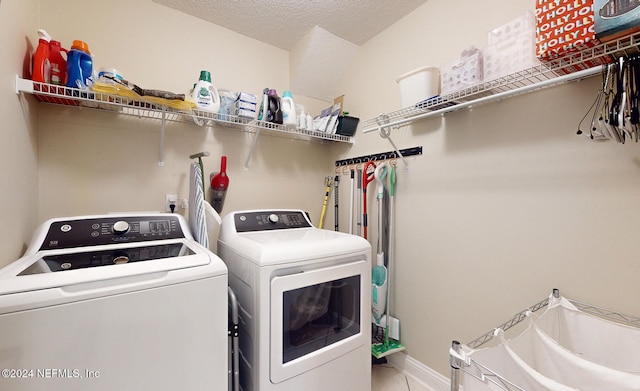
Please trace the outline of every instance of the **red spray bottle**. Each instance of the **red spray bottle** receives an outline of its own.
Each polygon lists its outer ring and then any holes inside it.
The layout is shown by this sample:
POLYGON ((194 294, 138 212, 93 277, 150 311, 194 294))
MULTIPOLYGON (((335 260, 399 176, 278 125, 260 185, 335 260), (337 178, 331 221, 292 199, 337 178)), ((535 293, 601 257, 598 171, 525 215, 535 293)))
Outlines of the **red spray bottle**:
POLYGON ((221 213, 228 188, 229 184, 229 178, 226 172, 226 156, 221 156, 221 167, 219 172, 212 174, 211 179, 211 197, 212 201, 211 203, 214 209, 219 213, 221 213))

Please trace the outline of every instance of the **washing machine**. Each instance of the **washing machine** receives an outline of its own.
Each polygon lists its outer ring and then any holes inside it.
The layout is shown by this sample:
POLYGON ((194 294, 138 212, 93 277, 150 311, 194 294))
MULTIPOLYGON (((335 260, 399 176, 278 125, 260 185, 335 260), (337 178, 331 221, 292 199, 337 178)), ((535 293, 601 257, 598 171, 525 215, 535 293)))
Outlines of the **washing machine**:
POLYGON ((371 390, 370 307, 371 245, 361 237, 314 227, 304 211, 292 210, 258 210, 231 212, 223 218, 218 239, 218 254, 227 265, 229 272, 229 284, 236 294, 239 308, 240 374, 240 386, 243 391, 354 391, 371 390))
POLYGON ((24 256, 0 270, 0 389, 4 391, 46 390, 50 391, 201 390, 227 391, 228 350, 227 345, 228 332, 227 267, 218 257, 194 241, 185 220, 178 214, 137 214, 101 215, 51 219, 37 229, 24 256))

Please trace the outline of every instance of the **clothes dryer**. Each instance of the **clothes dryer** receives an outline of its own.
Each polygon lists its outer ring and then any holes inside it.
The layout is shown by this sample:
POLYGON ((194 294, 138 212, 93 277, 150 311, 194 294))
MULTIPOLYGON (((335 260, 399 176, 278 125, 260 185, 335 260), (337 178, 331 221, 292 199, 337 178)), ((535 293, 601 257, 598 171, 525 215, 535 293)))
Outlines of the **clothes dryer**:
POLYGON ((361 237, 314 227, 305 213, 299 210, 254 210, 229 213, 223 220, 218 239, 218 254, 229 268, 229 284, 236 294, 239 306, 240 384, 243 391, 308 391, 333 390, 337 391, 370 390, 371 358, 370 344, 371 326, 370 296, 371 262, 371 245, 361 237))
POLYGON ((228 347, 227 268, 218 257, 194 241, 183 218, 174 214, 150 214, 116 215, 104 215, 51 219, 38 228, 24 256, 0 270, 0 383, 3 391, 42 390, 54 391, 87 390, 98 391, 129 390, 206 390, 227 391, 228 347))

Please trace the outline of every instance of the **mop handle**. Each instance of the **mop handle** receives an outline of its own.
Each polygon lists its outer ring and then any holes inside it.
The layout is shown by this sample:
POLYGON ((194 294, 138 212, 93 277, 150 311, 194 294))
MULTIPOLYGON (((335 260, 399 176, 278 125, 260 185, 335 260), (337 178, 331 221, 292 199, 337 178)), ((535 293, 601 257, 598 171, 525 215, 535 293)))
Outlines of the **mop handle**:
POLYGON ((357 235, 360 236, 362 235, 362 224, 361 220, 362 214, 362 170, 358 169, 356 177, 357 177, 357 189, 358 193, 356 197, 357 199, 357 208, 356 212, 357 220, 357 235))
POLYGON ((367 217, 367 198, 366 191, 368 184, 374 180, 376 163, 372 161, 366 163, 364 168, 362 177, 363 183, 363 237, 367 240, 367 228, 368 224, 367 217), (368 170, 369 166, 374 168, 374 172, 368 174, 368 170))
POLYGON ((386 162, 381 162, 376 168, 374 172, 374 176, 377 183, 377 192, 378 214, 378 233, 377 250, 378 254, 382 254, 383 252, 383 202, 385 186, 384 180, 385 181, 388 170, 388 166, 386 162))
POLYGON ((387 321, 385 333, 385 343, 388 344, 388 333, 390 321, 390 293, 392 286, 393 267, 392 262, 395 256, 394 234, 395 214, 395 194, 397 178, 396 175, 396 165, 392 163, 389 179, 390 186, 389 222, 389 226, 388 233, 389 237, 388 252, 387 285, 386 298, 386 321, 387 321))
POLYGON ((353 212, 354 204, 353 200, 354 194, 354 169, 350 169, 350 196, 349 217, 349 234, 353 234, 353 212))
POLYGON ((335 231, 339 231, 339 177, 337 174, 334 178, 334 198, 335 202, 334 205, 335 210, 334 225, 334 229, 335 231))
POLYGON ((326 212, 328 201, 329 196, 331 191, 331 178, 329 177, 325 177, 325 183, 326 187, 325 192, 325 196, 323 201, 323 205, 320 218, 319 224, 319 228, 323 228, 324 219, 326 212))

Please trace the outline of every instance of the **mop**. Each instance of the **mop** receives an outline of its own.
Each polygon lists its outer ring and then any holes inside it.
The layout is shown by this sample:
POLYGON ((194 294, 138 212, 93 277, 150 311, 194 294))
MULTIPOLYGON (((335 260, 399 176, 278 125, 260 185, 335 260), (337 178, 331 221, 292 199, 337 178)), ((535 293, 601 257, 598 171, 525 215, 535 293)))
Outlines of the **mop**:
POLYGON ((384 182, 386 178, 388 167, 387 163, 383 162, 376 167, 374 174, 377 186, 378 222, 378 228, 377 251, 376 264, 372 271, 372 314, 374 322, 379 325, 385 312, 387 296, 387 269, 384 264, 383 237, 383 200, 385 188, 384 182))
POLYGON ((392 260, 394 255, 394 232, 393 232, 395 221, 395 206, 396 172, 396 167, 393 163, 389 179, 390 185, 389 228, 389 238, 388 261, 386 295, 386 303, 384 339, 383 343, 379 343, 372 345, 372 355, 378 359, 400 351, 405 350, 405 346, 398 341, 389 338, 390 318, 390 300, 389 300, 391 288, 392 268, 392 260))

